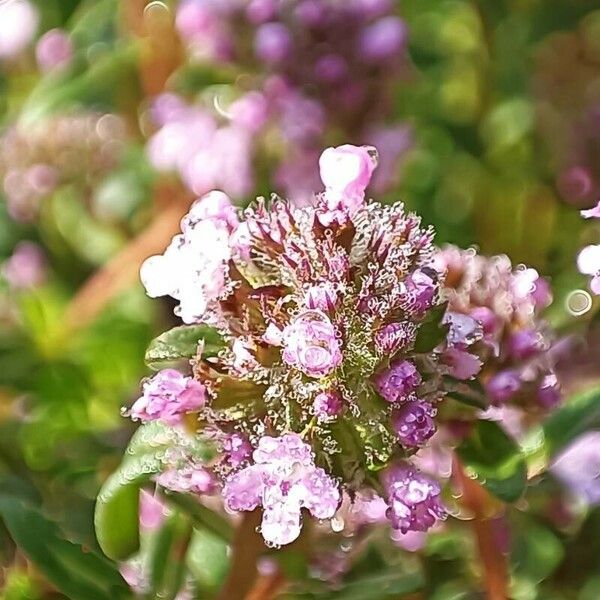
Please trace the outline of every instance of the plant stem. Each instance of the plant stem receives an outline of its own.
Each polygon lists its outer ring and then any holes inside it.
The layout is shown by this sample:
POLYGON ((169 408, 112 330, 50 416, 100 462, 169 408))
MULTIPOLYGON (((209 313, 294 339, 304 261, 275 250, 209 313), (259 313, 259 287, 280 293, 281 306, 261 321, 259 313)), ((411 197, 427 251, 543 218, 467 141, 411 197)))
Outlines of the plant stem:
POLYGON ((259 557, 266 549, 262 538, 256 531, 261 519, 261 510, 256 510, 245 513, 236 531, 232 546, 231 564, 229 573, 216 600, 245 600, 255 583, 257 576, 257 561, 259 557))
POLYGON ((473 515, 473 528, 484 572, 484 583, 487 600, 506 600, 508 596, 507 591, 508 573, 505 556, 502 552, 494 531, 491 516, 495 509, 495 502, 481 485, 467 476, 460 461, 455 457, 453 470, 456 480, 462 491, 462 503, 473 515))

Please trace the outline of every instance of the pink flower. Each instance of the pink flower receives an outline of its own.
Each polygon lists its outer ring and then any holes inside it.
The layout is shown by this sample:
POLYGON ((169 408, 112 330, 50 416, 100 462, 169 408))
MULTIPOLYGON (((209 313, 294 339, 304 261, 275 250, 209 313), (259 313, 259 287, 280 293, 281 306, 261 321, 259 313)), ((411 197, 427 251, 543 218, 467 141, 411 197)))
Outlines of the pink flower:
POLYGON ((339 341, 336 336, 334 326, 326 315, 318 311, 305 311, 293 320, 291 324, 286 327, 283 333, 284 348, 282 355, 284 361, 288 364, 297 368, 310 377, 322 377, 328 375, 341 364, 342 358, 339 341))
POLYGON ((201 465, 190 462, 180 467, 174 467, 169 469, 155 477, 155 481, 163 487, 174 492, 194 494, 198 495, 205 494, 212 494, 215 490, 216 483, 213 475, 201 465))
POLYGON ((225 291, 228 271, 228 262, 231 257, 230 239, 231 223, 236 219, 221 206, 216 213, 223 216, 211 218, 202 218, 214 213, 215 198, 224 199, 217 193, 199 201, 182 221, 183 233, 174 237, 164 254, 149 257, 141 266, 140 277, 149 297, 158 297, 168 295, 180 301, 176 312, 186 324, 201 321, 210 305, 216 301, 225 291))
POLYGON ((597 205, 592 208, 583 210, 580 211, 581 216, 587 219, 590 218, 600 218, 600 202, 598 202, 597 205))
POLYGON ((350 216, 364 203, 365 192, 377 163, 377 150, 370 146, 361 146, 343 145, 338 147, 326 149, 321 155, 319 162, 320 173, 325 189, 325 197, 327 201, 328 208, 333 211, 340 210, 350 216))
POLYGON ((592 276, 590 283, 590 288, 593 293, 600 296, 600 245, 588 245, 581 250, 578 256, 577 261, 578 268, 581 273, 592 276))
POLYGON ((277 438, 266 436, 260 439, 258 446, 253 454, 254 464, 247 467, 230 476, 226 481, 223 491, 226 508, 231 511, 250 511, 262 505, 263 511, 261 533, 268 544, 278 546, 292 542, 299 536, 301 528, 301 509, 306 508, 315 518, 324 519, 333 517, 340 501, 340 493, 336 484, 323 469, 315 466, 311 447, 296 434, 290 433, 277 438))
POLYGON ((458 348, 447 348, 442 355, 442 360, 449 368, 449 373, 455 378, 461 380, 467 380, 472 378, 480 372, 483 362, 474 354, 458 348))
POLYGON ((2 267, 2 272, 11 287, 15 289, 28 289, 36 287, 44 283, 47 275, 47 264, 46 257, 42 249, 35 243, 26 241, 22 241, 17 244, 12 255, 8 258, 2 267))
POLYGON ((387 369, 377 375, 375 379, 375 386, 380 395, 386 400, 391 403, 404 400, 417 389, 422 380, 421 376, 414 364, 406 360, 402 360, 394 363, 387 369))
POLYGON ((232 467, 236 468, 240 466, 249 459, 252 453, 252 447, 246 436, 235 432, 228 435, 223 442, 223 450, 227 463, 232 467))
POLYGON ((328 420, 337 417, 343 411, 343 403, 340 394, 336 391, 326 391, 318 394, 315 398, 313 404, 313 410, 316 416, 321 420, 328 420))
POLYGON ((36 48, 36 58, 39 66, 42 71, 50 71, 57 68, 66 66, 71 62, 73 55, 73 45, 67 33, 60 29, 52 29, 44 34, 38 41, 36 48))
POLYGON ((131 417, 145 421, 155 420, 159 419, 171 425, 180 422, 182 414, 197 411, 205 405, 207 398, 205 386, 193 378, 184 376, 174 369, 163 369, 143 384, 143 394, 133 405, 130 411, 131 417))

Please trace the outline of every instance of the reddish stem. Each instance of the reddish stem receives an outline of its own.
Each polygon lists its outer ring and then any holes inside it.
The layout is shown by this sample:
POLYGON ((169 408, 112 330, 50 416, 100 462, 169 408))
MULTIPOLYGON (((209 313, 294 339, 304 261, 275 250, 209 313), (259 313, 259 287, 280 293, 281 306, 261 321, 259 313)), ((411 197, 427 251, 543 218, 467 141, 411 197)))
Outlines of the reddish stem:
POLYGON ((493 522, 490 516, 497 511, 497 504, 480 484, 467 476, 462 465, 459 460, 455 458, 453 471, 457 482, 462 490, 462 501, 464 505, 473 515, 473 528, 484 572, 484 582, 487 600, 505 600, 509 597, 507 591, 508 573, 506 559, 502 552, 494 531, 493 522))

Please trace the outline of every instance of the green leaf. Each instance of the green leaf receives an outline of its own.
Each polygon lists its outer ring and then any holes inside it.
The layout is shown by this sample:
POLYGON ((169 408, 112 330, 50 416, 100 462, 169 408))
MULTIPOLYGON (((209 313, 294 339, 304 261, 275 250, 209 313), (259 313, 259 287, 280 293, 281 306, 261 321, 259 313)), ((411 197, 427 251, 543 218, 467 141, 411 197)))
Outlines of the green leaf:
POLYGON ((195 528, 186 558, 188 566, 201 588, 207 591, 216 591, 224 581, 229 568, 230 558, 228 550, 228 545, 225 541, 208 529, 195 528))
POLYGON ((514 533, 511 555, 511 561, 514 571, 514 576, 518 579, 525 579, 531 583, 536 584, 550 576, 560 563, 564 554, 564 549, 558 537, 549 529, 537 523, 531 518, 521 513, 515 525, 511 528, 514 533))
POLYGON ((229 543, 233 538, 233 528, 227 520, 202 504, 192 497, 184 494, 170 492, 164 496, 167 502, 176 506, 190 516, 194 522, 195 527, 204 529, 224 541, 229 543))
POLYGON ((45 517, 40 511, 21 499, 8 496, 0 496, 0 513, 13 539, 29 558, 59 590, 70 598, 79 598, 89 600, 112 600, 129 598, 128 587, 113 564, 97 554, 64 538, 56 524, 45 517))
POLYGON ((96 503, 95 524, 98 541, 103 551, 111 558, 121 560, 130 556, 139 549, 139 489, 150 480, 152 476, 160 472, 163 466, 163 457, 167 449, 177 446, 185 449, 189 456, 199 461, 203 461, 211 458, 211 450, 200 441, 177 430, 156 421, 141 426, 133 436, 126 451, 124 459, 118 470, 107 479, 101 489, 96 503))
POLYGON ((339 592, 326 595, 333 600, 375 600, 396 599, 423 589, 424 581, 422 574, 418 573, 403 573, 395 569, 383 574, 373 575, 362 578, 352 582, 343 587, 339 592))
POLYGON ((563 406, 552 414, 543 425, 546 449, 548 456, 554 455, 580 434, 600 424, 600 387, 595 387, 572 398, 563 406))
POLYGON ((461 403, 475 408, 484 409, 488 408, 489 404, 484 390, 478 379, 466 381, 460 381, 450 377, 444 377, 444 389, 447 390, 449 397, 461 403))
POLYGON ((168 367, 180 366, 182 362, 186 363, 197 354, 199 341, 204 341, 202 356, 215 356, 223 346, 223 340, 215 329, 205 325, 192 325, 176 327, 160 335, 151 342, 146 352, 145 359, 147 365, 154 370, 158 370, 168 367))
POLYGON ((523 492, 527 481, 527 473, 525 459, 518 446, 500 427, 497 423, 489 421, 479 421, 474 427, 470 435, 457 449, 458 454, 469 471, 475 474, 484 486, 492 493, 502 500, 508 502, 513 502, 519 498, 523 492))
POLYGON ((414 347, 415 352, 420 353, 430 352, 442 342, 446 339, 449 327, 447 324, 443 324, 442 320, 446 312, 448 303, 447 302, 437 306, 430 311, 420 325, 418 331, 414 347))
POLYGON ((117 472, 110 476, 104 484, 97 499, 94 520, 98 542, 100 546, 106 555, 116 560, 126 559, 139 549, 139 492, 142 485, 149 481, 151 476, 159 472, 162 464, 158 458, 150 456, 143 456, 126 459, 117 472))

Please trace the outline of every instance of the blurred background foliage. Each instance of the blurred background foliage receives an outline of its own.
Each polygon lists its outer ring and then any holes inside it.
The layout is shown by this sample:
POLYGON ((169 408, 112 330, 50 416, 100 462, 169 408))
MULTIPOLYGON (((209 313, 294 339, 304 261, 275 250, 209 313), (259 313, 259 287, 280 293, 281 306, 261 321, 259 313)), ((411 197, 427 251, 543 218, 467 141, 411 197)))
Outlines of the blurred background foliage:
MULTIPOLYGON (((170 307, 147 299, 136 279, 140 260, 162 249, 194 195, 173 175, 156 171, 145 148, 156 128, 150 119, 151 98, 166 90, 179 92, 189 102, 236 98, 256 74, 230 65, 190 61, 173 25, 176 3, 135 0, 35 0, 39 19, 30 43, 14 56, 0 56, 0 175, 0 262, 5 265, 0 283, 0 547, 4 600, 72 597, 83 600, 132 597, 115 564, 101 555, 93 530, 93 505, 100 485, 116 467, 134 428, 119 412, 137 396, 139 379, 148 373, 142 359, 149 341, 174 322, 170 307), (67 30, 74 54, 68 67, 44 72, 35 61, 35 40, 54 27, 67 30), (13 277, 8 267, 25 240, 37 244, 21 255, 31 276, 13 277), (52 166, 52 183, 40 165, 52 166)), ((393 101, 383 121, 409 127, 411 142, 394 168, 393 183, 382 195, 385 200, 401 199, 436 227, 438 242, 478 247, 484 254, 507 253, 515 263, 525 262, 551 278, 555 302, 549 313, 555 325, 584 333, 590 346, 563 369, 568 392, 598 377, 593 307, 580 317, 565 308, 574 291, 585 290, 587 283, 574 267, 578 248, 598 240, 598 226, 582 221, 577 209, 595 204, 600 186, 600 6, 597 0, 401 0, 396 9, 407 25, 409 60, 401 76, 390 81, 393 101)), ((518 600, 594 600, 600 596, 600 509, 576 502, 547 474, 528 493, 511 519, 511 595, 518 600)), ((475 550, 458 523, 449 522, 444 531, 430 536, 420 559, 393 546, 385 536, 368 541, 337 591, 329 592, 317 583, 287 597, 357 599, 430 597, 435 600, 478 598, 475 550)), ((201 598, 217 588, 228 566, 224 541, 203 530, 197 532, 187 561, 201 598)), ((164 528, 149 535, 142 545, 155 562, 178 549, 164 540, 185 536, 190 525, 182 515, 173 512, 164 528)), ((240 196, 240 204, 279 185, 271 177, 272 145, 267 140, 254 157, 256 177, 251 192, 240 196)), ((174 598, 182 573, 158 573, 157 589, 173 589, 159 597, 174 598)), ((291 579, 305 568, 293 549, 281 554, 291 579)), ((600 427, 596 405, 585 417, 585 429, 600 427)), ((325 143, 346 141, 344 130, 326 133, 325 143)))

